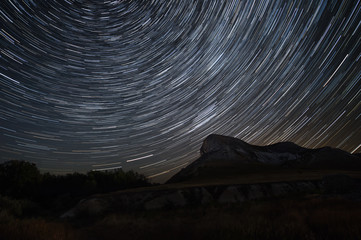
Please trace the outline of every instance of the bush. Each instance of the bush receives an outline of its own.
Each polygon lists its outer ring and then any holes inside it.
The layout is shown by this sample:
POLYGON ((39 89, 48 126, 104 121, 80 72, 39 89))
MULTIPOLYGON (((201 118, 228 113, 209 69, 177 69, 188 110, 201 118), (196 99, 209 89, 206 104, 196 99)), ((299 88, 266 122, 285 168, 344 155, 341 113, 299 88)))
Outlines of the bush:
POLYGON ((4 221, 7 217, 13 218, 14 217, 19 217, 30 216, 34 214, 38 214, 39 212, 39 206, 35 203, 27 199, 14 199, 10 197, 4 196, 0 196, 0 221, 4 221))

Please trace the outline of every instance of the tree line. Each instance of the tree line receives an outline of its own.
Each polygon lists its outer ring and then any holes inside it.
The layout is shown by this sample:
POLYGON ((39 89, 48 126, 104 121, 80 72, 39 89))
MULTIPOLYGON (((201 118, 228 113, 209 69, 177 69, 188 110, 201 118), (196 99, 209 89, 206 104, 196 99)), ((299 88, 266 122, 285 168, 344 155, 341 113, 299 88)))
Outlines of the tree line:
POLYGON ((48 173, 41 173, 35 164, 26 161, 12 160, 7 162, 0 164, 0 196, 10 197, 14 199, 26 199, 39 204, 42 208, 55 209, 63 209, 71 206, 77 203, 80 199, 93 194, 104 193, 131 188, 151 185, 144 175, 139 174, 133 171, 129 171, 125 172, 121 169, 109 171, 91 171, 85 174, 75 172, 70 174, 62 175, 55 175, 48 173))

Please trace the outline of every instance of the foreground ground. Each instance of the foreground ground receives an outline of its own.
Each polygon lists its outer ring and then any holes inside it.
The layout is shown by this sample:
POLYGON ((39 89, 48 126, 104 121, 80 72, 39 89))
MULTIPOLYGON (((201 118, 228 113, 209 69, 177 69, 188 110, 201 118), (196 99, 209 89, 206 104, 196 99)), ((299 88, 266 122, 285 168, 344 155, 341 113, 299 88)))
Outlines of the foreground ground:
MULTIPOLYGON (((356 193, 336 193, 314 192, 314 193, 302 194, 269 199, 247 201, 235 204, 221 205, 217 203, 211 203, 207 205, 178 208, 173 208, 143 211, 137 210, 131 211, 113 212, 94 217, 86 217, 71 219, 59 219, 61 212, 52 212, 48 214, 39 214, 36 207, 29 206, 30 202, 26 200, 18 200, 0 196, 0 240, 53 240, 73 240, 120 239, 124 238, 128 240, 137 239, 208 239, 244 239, 248 240, 258 239, 262 240, 273 239, 281 240, 304 239, 314 240, 323 239, 338 240, 361 239, 361 192, 356 193), (22 209, 32 209, 32 214, 21 213, 22 209)), ((197 186, 239 184, 248 184, 264 182, 283 182, 299 180, 322 179, 323 175, 344 174, 354 178, 360 179, 361 173, 357 171, 301 170, 271 170, 254 172, 248 170, 242 174, 225 175, 218 179, 213 177, 212 181, 201 176, 188 182, 169 184, 124 190, 124 192, 143 191, 183 188, 197 186)))
POLYGON ((62 221, 49 218, 31 218, 19 219, 8 216, 2 215, 0 226, 0 239, 75 239, 79 240, 86 239, 118 239, 123 238, 134 239, 263 239, 361 239, 361 202, 339 196, 312 194, 314 195, 295 196, 286 198, 247 202, 235 205, 210 205, 190 208, 116 213, 109 214, 101 217, 62 221))

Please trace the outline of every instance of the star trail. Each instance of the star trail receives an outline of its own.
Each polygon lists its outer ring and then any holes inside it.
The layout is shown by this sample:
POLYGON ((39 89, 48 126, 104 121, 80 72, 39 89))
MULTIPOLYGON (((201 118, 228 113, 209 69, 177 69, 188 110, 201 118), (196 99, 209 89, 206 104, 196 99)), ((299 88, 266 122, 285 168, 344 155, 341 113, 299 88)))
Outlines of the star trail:
POLYGON ((354 153, 361 153, 361 40, 361 1, 308 1, 262 0, 258 1, 214 0, 205 1, 117 0, 51 0, 47 1, 25 0, 3 0, 0 4, 0 87, 1 91, 0 120, 1 162, 16 159, 35 162, 41 170, 59 173, 123 168, 138 171, 155 180, 168 177, 197 158, 202 141, 207 135, 214 133, 237 137, 251 144, 265 145, 283 141, 291 141, 308 148, 332 146, 354 153))

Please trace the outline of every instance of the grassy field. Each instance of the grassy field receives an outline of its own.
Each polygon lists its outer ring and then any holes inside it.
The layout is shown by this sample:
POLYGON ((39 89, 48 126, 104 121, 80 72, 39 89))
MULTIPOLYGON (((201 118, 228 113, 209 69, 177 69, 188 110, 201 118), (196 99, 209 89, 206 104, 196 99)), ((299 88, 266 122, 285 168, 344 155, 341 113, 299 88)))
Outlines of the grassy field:
POLYGON ((36 240, 49 239, 75 239, 79 240, 86 239, 189 239, 258 239, 262 240, 273 239, 331 239, 340 240, 361 239, 361 201, 352 201, 337 197, 331 197, 325 198, 318 195, 310 195, 299 197, 292 197, 262 201, 246 202, 240 205, 218 205, 200 206, 196 208, 190 208, 122 213, 114 213, 94 219, 80 219, 67 222, 51 219, 32 218, 28 219, 18 219, 1 215, 0 224, 0 239, 32 239, 36 240))

